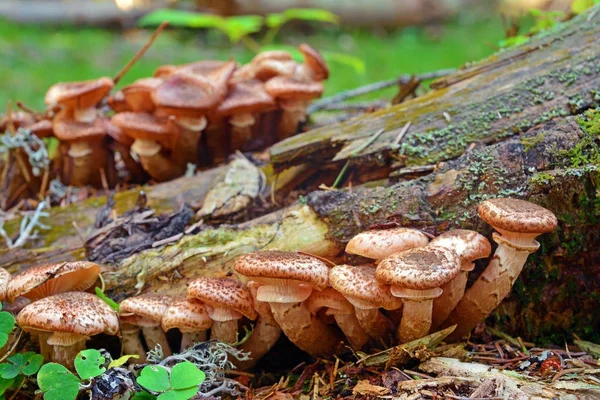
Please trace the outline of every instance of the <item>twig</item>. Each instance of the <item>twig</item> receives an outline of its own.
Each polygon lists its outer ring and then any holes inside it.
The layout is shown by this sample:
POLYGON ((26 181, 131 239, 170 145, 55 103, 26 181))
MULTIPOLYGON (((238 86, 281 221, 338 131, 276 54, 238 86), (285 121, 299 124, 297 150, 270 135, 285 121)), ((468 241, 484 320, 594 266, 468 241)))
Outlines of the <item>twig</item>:
POLYGON ((351 152, 350 153, 348 159, 342 168, 331 188, 337 188, 350 164, 350 159, 355 156, 370 145, 377 140, 377 139, 384 131, 384 129, 380 129, 371 136, 363 143, 351 152))
POLYGON ((392 143, 390 147, 393 149, 398 148, 405 135, 408 131, 411 125, 411 123, 409 120, 404 126, 398 134, 394 141, 392 143))
POLYGON ((113 79, 114 84, 116 85, 130 69, 146 52, 154 42, 158 36, 170 23, 164 20, 158 27, 148 41, 134 56, 121 70, 113 79))
POLYGON ((348 99, 366 94, 400 84, 408 82, 414 77, 420 80, 420 81, 442 77, 455 72, 455 69, 447 69, 415 75, 402 75, 394 79, 372 83, 358 88, 339 93, 339 94, 312 103, 308 108, 307 113, 310 114, 320 110, 330 105, 344 101, 348 99))

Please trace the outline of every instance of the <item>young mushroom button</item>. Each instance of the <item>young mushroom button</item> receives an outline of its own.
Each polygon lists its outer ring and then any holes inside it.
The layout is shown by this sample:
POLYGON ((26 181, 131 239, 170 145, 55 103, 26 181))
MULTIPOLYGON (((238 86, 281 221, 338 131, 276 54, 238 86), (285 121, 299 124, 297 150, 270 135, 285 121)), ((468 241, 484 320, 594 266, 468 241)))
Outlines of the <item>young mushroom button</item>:
POLYGON ((260 285, 257 290, 257 300, 269 303, 275 319, 285 334, 295 345, 313 356, 326 356, 333 353, 342 338, 333 327, 328 326, 312 315, 303 303, 310 295, 313 290, 324 290, 328 285, 328 274, 329 270, 326 264, 314 257, 300 253, 276 251, 263 251, 243 255, 238 257, 234 264, 235 271, 246 276, 260 285))
POLYGON ((435 246, 445 248, 453 251, 457 254, 461 261, 461 272, 453 279, 442 286, 443 294, 434 300, 433 307, 432 329, 436 328, 447 318, 463 296, 465 291, 469 271, 474 269, 474 261, 478 259, 490 257, 491 251, 491 244, 484 236, 474 231, 469 230, 455 229, 443 233, 431 241, 429 246, 435 246))
POLYGON ((206 304, 207 313, 213 321, 211 332, 211 339, 215 339, 228 343, 234 343, 238 341, 238 335, 239 321, 244 316, 251 320, 255 320, 257 316, 256 312, 253 307, 253 300, 249 290, 243 283, 237 280, 228 278, 199 278, 190 282, 187 291, 187 297, 189 300, 200 301, 206 304))
POLYGON ((492 237, 498 246, 488 266, 480 276, 469 289, 442 326, 457 324, 457 329, 450 335, 449 340, 456 340, 467 334, 479 322, 486 318, 500 303, 509 293, 515 281, 521 272, 528 256, 538 249, 540 244, 534 239, 541 234, 553 231, 557 225, 556 216, 550 211, 533 203, 523 200, 508 198, 498 198, 485 201, 478 206, 479 216, 499 233, 493 233, 492 237))
POLYGON ((119 335, 119 324, 117 313, 98 297, 89 293, 79 292, 70 292, 55 295, 41 299, 24 307, 17 317, 17 323, 25 331, 38 335, 42 354, 48 357, 50 361, 58 362, 72 369, 76 354, 85 348, 85 342, 92 336, 102 333, 110 335, 119 335))
POLYGON ((348 243, 346 247, 346 253, 353 254, 368 258, 373 259, 378 263, 383 259, 395 253, 409 249, 422 247, 428 244, 429 240, 423 233, 415 229, 400 227, 395 227, 397 228, 370 230, 362 232, 353 237, 348 243))
POLYGON ((376 278, 381 283, 391 285, 391 293, 395 296, 403 299, 404 303, 402 318, 397 335, 399 340, 403 343, 414 340, 426 335, 430 331, 431 324, 433 300, 441 295, 442 291, 440 287, 454 278, 460 271, 460 260, 454 251, 428 246, 422 248, 412 249, 397 253, 382 260, 376 271, 376 278))

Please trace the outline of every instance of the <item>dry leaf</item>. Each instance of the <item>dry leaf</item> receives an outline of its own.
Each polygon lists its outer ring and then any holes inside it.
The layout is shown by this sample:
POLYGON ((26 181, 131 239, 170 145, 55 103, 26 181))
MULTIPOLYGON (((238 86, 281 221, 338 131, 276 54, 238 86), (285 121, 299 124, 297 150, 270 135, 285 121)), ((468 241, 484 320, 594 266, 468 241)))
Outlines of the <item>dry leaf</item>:
POLYGON ((368 380, 360 380, 353 389, 353 394, 367 395, 376 396, 382 396, 390 393, 390 390, 384 387, 380 386, 373 385, 368 382, 368 380))

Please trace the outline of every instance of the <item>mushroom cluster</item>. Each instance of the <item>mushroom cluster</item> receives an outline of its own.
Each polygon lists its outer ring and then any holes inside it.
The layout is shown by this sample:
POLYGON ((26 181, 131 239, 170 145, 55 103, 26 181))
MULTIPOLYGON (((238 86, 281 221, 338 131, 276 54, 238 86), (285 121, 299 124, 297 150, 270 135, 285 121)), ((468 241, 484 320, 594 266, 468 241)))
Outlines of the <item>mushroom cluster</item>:
MULTIPOLYGON (((466 288, 467 278, 476 260, 490 257, 493 248, 486 238, 475 231, 456 229, 445 232, 431 240, 419 230, 408 228, 377 229, 360 233, 349 241, 345 253, 361 255, 366 262, 359 265, 331 265, 319 258, 305 253, 271 250, 248 253, 237 257, 233 267, 239 278, 198 278, 188 283, 186 297, 175 298, 157 294, 146 294, 122 300, 119 316, 123 353, 141 355, 137 362, 144 362, 145 352, 160 344, 165 355, 209 338, 230 343, 239 343, 243 329, 253 324, 252 334, 239 345, 241 349, 251 353, 252 360, 238 363, 239 368, 250 368, 273 347, 282 333, 301 350, 315 357, 331 356, 344 341, 357 351, 371 345, 415 340, 439 328, 457 324, 453 338, 458 339, 487 317, 509 292, 530 254, 540 247, 534 237, 553 230, 558 223, 554 214, 545 208, 523 200, 501 198, 483 201, 478 210, 482 219, 496 229, 493 238, 498 245, 487 267, 470 288, 466 288), (181 332, 181 342, 175 349, 167 338, 170 329, 181 332)), ((68 357, 83 346, 89 336, 100 333, 117 334, 119 329, 114 312, 82 292, 92 287, 100 272, 100 266, 89 262, 76 262, 30 268, 12 278, 6 274, 0 274, 0 296, 11 302, 22 296, 34 302, 22 309, 17 320, 23 329, 38 336, 43 354, 68 365, 68 357), (63 311, 59 320, 48 315, 61 307, 75 307, 73 312, 63 311), (80 315, 80 307, 86 307, 85 316, 80 315), (81 298, 84 305, 73 305, 81 298)))
POLYGON ((298 46, 304 57, 304 63, 294 61, 290 53, 283 51, 268 51, 259 54, 249 63, 240 67, 235 61, 200 61, 183 65, 167 65, 159 67, 152 77, 140 79, 110 95, 114 83, 111 78, 105 77, 89 81, 58 83, 48 90, 45 99, 48 110, 42 117, 22 112, 11 117, 15 123, 43 136, 53 135, 60 140, 59 162, 54 168, 64 184, 76 186, 91 185, 100 188, 112 188, 117 182, 117 162, 124 166, 133 182, 144 182, 148 177, 158 182, 170 180, 183 175, 190 165, 204 166, 222 162, 235 151, 256 151, 296 133, 298 126, 306 117, 306 109, 311 100, 321 96, 324 90, 323 82, 328 76, 328 69, 321 55, 307 44, 298 46))

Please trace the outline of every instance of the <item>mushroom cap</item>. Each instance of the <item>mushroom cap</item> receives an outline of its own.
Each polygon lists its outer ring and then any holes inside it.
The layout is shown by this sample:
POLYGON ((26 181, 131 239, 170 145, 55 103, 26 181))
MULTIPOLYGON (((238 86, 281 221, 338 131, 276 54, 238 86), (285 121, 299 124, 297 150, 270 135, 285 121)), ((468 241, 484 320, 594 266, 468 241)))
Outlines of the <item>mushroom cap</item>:
POLYGON ((307 308, 313 315, 317 315, 322 308, 327 308, 326 315, 341 314, 354 314, 354 308, 350 302, 339 292, 332 288, 328 288, 321 291, 313 291, 308 299, 304 303, 307 308))
POLYGON ((272 50, 268 51, 264 51, 258 54, 251 60, 251 64, 256 64, 266 60, 289 61, 293 61, 293 58, 289 52, 282 50, 272 50))
POLYGON ((209 329, 212 325, 212 320, 209 316, 206 310, 206 306, 202 303, 198 301, 182 299, 176 299, 170 304, 162 318, 161 325, 163 330, 166 331, 175 328, 179 329, 183 333, 203 331, 209 329))
POLYGON ((124 133, 122 129, 111 123, 111 120, 108 118, 101 118, 100 122, 104 128, 105 132, 113 139, 117 142, 129 147, 134 143, 134 139, 124 133))
POLYGON ((168 296, 156 294, 145 294, 125 299, 120 303, 119 310, 119 314, 122 321, 135 325, 138 324, 143 325, 144 320, 153 322, 158 324, 162 319, 169 306, 172 302, 172 298, 168 296))
POLYGON ((169 118, 158 118, 148 113, 123 112, 114 115, 111 119, 111 123, 122 130, 124 134, 134 139, 146 140, 150 140, 158 142, 170 149, 174 147, 178 139, 180 131, 176 123, 169 118))
POLYGON ((0 302, 5 300, 7 295, 8 285, 11 278, 11 274, 6 270, 4 268, 0 268, 0 302))
POLYGON ((237 272, 250 278, 270 278, 292 280, 306 283, 311 285, 319 290, 325 289, 328 285, 328 278, 329 270, 328 265, 316 258, 308 255, 294 252, 288 252, 271 250, 248 253, 240 256, 235 260, 233 269, 237 272))
POLYGON ((227 96, 217 108, 215 114, 219 116, 228 116, 236 114, 255 113, 271 109, 276 107, 275 101, 266 91, 262 82, 256 80, 248 81, 238 82, 231 85, 227 96))
POLYGON ((320 97, 324 91, 324 87, 322 82, 313 81, 284 76, 277 76, 265 82, 265 88, 268 94, 275 98, 280 99, 309 100, 320 97))
POLYGON ((227 83, 236 68, 236 64, 232 62, 218 62, 218 64, 203 62, 201 63, 194 63, 177 69, 170 75, 152 93, 152 99, 158 108, 172 115, 189 116, 199 116, 216 107, 225 97, 227 93, 227 83))
POLYGON ((189 283, 187 291, 187 298, 191 300, 199 300, 211 306, 222 307, 231 309, 243 315, 252 320, 256 319, 257 315, 253 307, 253 299, 249 290, 241 281, 229 278, 198 278, 189 283))
POLYGON ((51 107, 55 105, 60 104, 70 109, 82 109, 94 107, 110 92, 114 85, 113 80, 109 77, 102 77, 94 80, 58 83, 50 87, 45 97, 45 103, 51 107))
POLYGON ((82 291, 91 287, 96 281, 101 271, 101 267, 95 263, 87 261, 75 261, 35 266, 27 269, 18 274, 14 275, 9 283, 7 291, 7 298, 11 303, 19 296, 23 296, 34 301, 55 294, 73 291, 82 291))
POLYGON ((92 123, 76 121, 73 117, 71 109, 63 109, 53 118, 52 128, 55 135, 59 140, 68 142, 100 140, 106 136, 106 131, 105 131, 102 123, 97 120, 92 123))
POLYGON ((326 63, 321 54, 316 50, 307 44, 304 43, 298 46, 304 57, 304 62, 310 69, 314 73, 314 78, 320 81, 329 78, 329 71, 326 63))
POLYGON ((130 106, 126 101, 122 90, 119 90, 112 95, 107 98, 107 103, 110 108, 117 113, 129 111, 133 111, 130 106))
POLYGON ((426 235, 415 229, 403 227, 397 227, 389 229, 369 230, 360 233, 353 237, 348 243, 345 249, 346 253, 359 255, 365 257, 377 260, 384 258, 391 254, 406 250, 425 246, 429 241, 426 235))
POLYGON ((18 326, 27 331, 59 332, 87 336, 91 336, 103 333, 116 336, 119 332, 119 323, 116 311, 101 299, 93 294, 82 292, 69 292, 53 295, 36 301, 24 307, 17 317, 18 326))
POLYGON ((450 281, 460 272, 461 266, 460 260, 457 255, 453 251, 437 247, 427 246, 425 247, 411 249, 394 254, 382 260, 379 264, 376 270, 376 278, 380 283, 398 286, 409 289, 422 290, 437 288, 450 281))
POLYGON ((509 198, 497 198, 487 200, 481 203, 478 207, 479 216, 487 223, 495 228, 511 232, 526 233, 544 233, 553 231, 556 227, 558 222, 556 216, 549 210, 533 203, 524 200, 509 198))
POLYGON ((163 79, 152 77, 146 78, 139 79, 122 89, 123 96, 125 101, 129 106, 130 110, 136 112, 150 112, 154 110, 155 106, 152 100, 152 92, 163 83, 163 79))
MULTIPOLYGON (((35 117, 33 114, 23 111, 17 111, 11 113, 11 117, 10 119, 15 129, 22 127, 28 126, 35 123, 35 117)), ((0 119, 0 134, 5 132, 8 128, 9 117, 5 116, 0 119)))
MULTIPOLYGON (((329 277, 331 286, 339 292, 350 299, 351 304, 355 298, 360 302, 366 302, 388 310, 393 310, 401 307, 402 302, 391 294, 389 285, 379 283, 376 279, 376 275, 375 268, 368 266, 337 265, 330 270, 329 277)), ((359 304, 354 304, 356 307, 361 308, 359 304)))
POLYGON ((26 129, 30 130, 32 133, 41 138, 46 138, 54 135, 52 120, 44 119, 27 126, 26 129))
POLYGON ((454 229, 441 234, 432 240, 428 245, 442 247, 454 251, 462 261, 471 263, 475 260, 489 257, 491 253, 491 245, 486 237, 472 230, 454 229))

